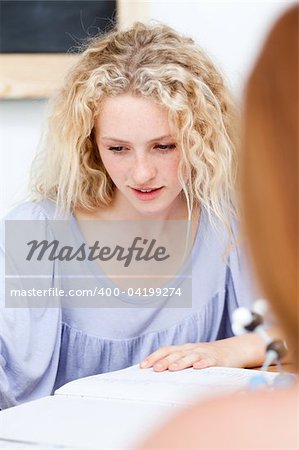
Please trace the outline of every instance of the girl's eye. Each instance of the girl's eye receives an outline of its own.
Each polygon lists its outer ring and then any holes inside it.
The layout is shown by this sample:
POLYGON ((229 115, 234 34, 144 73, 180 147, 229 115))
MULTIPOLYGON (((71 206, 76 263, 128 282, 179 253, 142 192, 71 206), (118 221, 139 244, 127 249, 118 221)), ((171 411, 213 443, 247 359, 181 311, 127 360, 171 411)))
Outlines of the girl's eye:
POLYGON ((123 146, 110 146, 112 147, 108 147, 108 150, 118 153, 123 151, 126 148, 123 146))
POLYGON ((168 144, 166 145, 162 144, 158 144, 154 147, 161 150, 169 151, 167 150, 172 150, 176 148, 176 144, 168 144))

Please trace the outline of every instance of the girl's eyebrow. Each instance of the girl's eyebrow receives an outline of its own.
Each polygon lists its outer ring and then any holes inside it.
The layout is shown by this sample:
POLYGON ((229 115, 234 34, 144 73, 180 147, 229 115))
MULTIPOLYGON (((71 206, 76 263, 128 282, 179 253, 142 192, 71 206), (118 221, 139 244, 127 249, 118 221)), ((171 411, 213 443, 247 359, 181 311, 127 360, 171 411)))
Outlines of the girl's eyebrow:
MULTIPOLYGON (((107 141, 111 141, 121 143, 131 144, 130 142, 116 137, 103 136, 99 138, 101 139, 99 140, 107 141)), ((147 142, 150 143, 168 139, 174 140, 173 136, 169 135, 164 135, 155 138, 147 142)))

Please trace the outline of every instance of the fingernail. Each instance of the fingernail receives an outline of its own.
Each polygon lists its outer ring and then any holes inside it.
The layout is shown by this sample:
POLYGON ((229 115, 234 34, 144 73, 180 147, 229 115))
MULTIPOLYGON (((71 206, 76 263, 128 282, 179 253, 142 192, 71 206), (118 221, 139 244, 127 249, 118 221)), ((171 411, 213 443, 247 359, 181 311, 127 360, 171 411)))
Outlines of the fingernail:
POLYGON ((198 362, 193 365, 194 368, 202 369, 207 367, 208 365, 207 361, 203 360, 202 360, 198 362))
POLYGON ((163 368, 163 364, 159 363, 155 364, 153 368, 154 368, 154 370, 158 369, 158 370, 163 368))
POLYGON ((170 365, 169 368, 170 370, 174 370, 178 369, 178 364, 176 363, 174 363, 170 365))
POLYGON ((145 368, 149 366, 149 364, 148 360, 145 360, 141 362, 140 365, 141 368, 145 368))

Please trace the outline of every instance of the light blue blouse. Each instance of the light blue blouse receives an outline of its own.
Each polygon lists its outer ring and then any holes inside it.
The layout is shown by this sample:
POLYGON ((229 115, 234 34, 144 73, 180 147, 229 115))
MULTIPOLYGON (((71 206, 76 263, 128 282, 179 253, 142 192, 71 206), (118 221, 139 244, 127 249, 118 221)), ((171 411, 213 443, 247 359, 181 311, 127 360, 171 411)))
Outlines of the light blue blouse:
MULTIPOLYGON (((224 254, 227 243, 223 238, 225 231, 218 231, 211 225, 206 212, 202 210, 200 222, 192 252, 192 307, 186 308, 156 307, 140 307, 128 308, 124 298, 120 308, 68 308, 64 307, 38 308, 5 308, 5 293, 4 224, 2 224, 0 249, 1 253, 0 271, 1 275, 0 300, 0 409, 51 394, 60 386, 72 380, 82 377, 121 369, 137 363, 163 345, 180 344, 192 342, 207 342, 232 336, 231 325, 232 310, 241 305, 249 306, 254 299, 252 286, 246 265, 241 257, 239 248, 234 248, 225 260, 224 254)), ((7 216, 5 220, 38 220, 47 221, 54 218, 54 204, 48 200, 38 203, 26 203, 16 208, 7 216)), ((60 287, 66 290, 72 286, 72 278, 60 278, 60 287)), ((49 288, 57 285, 56 267, 53 263, 53 276, 49 281, 49 288)), ((72 220, 74 228, 78 227, 73 216, 72 220)))

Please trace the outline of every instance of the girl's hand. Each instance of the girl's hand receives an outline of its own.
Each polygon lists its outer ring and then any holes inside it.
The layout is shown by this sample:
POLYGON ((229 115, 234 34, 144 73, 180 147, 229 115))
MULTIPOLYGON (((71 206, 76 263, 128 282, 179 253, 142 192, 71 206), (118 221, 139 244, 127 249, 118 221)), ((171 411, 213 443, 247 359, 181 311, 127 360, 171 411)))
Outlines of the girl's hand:
POLYGON ((160 372, 166 370, 175 371, 184 369, 190 367, 197 369, 207 368, 213 366, 225 366, 236 367, 236 361, 234 359, 231 348, 229 344, 229 339, 225 339, 225 340, 208 343, 190 343, 182 345, 164 346, 148 356, 140 365, 141 368, 148 368, 152 367, 154 371, 160 372))
POLYGON ((207 343, 191 343, 180 345, 166 346, 162 347, 148 356, 145 360, 140 363, 140 368, 148 368, 152 367, 154 371, 160 372, 165 370, 176 371, 191 367, 198 369, 214 366, 235 367, 257 367, 262 365, 265 354, 265 344, 262 338, 256 334, 252 333, 247 335, 238 336, 207 343))

